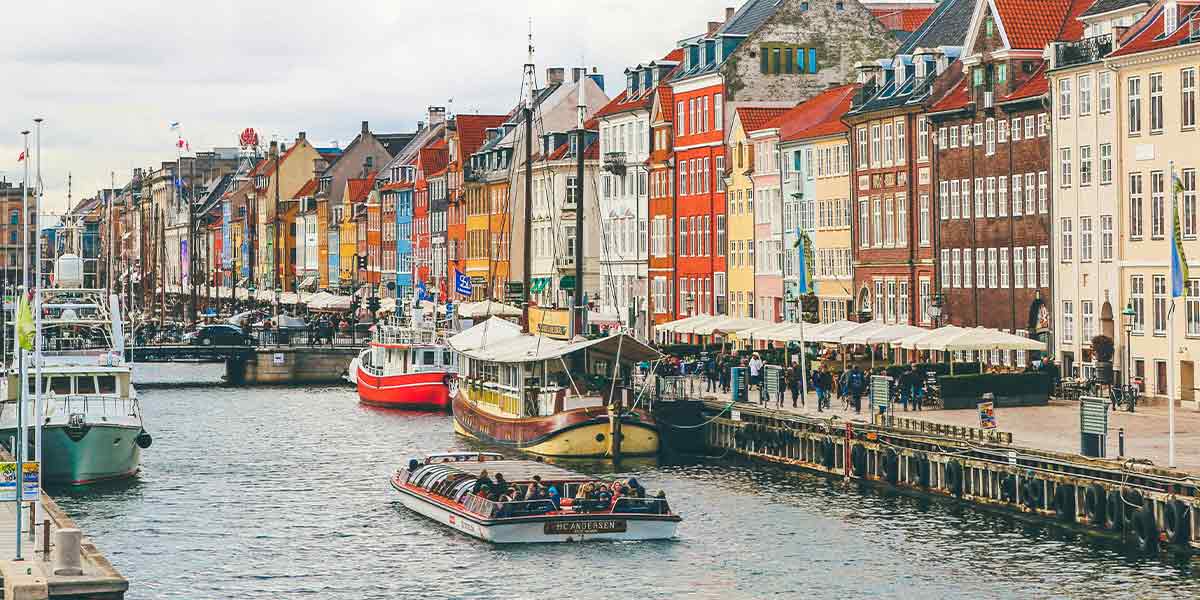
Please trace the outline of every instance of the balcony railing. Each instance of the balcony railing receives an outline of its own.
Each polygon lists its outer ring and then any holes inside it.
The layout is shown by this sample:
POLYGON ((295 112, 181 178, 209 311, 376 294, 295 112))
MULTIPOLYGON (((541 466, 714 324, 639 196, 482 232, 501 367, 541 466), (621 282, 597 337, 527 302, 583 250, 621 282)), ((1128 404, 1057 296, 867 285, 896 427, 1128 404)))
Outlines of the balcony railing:
POLYGON ((1055 44, 1055 68, 1059 68, 1090 63, 1098 61, 1113 51, 1113 37, 1111 33, 1086 38, 1075 42, 1064 42, 1055 44))
POLYGON ((562 256, 556 257, 555 262, 556 268, 563 269, 567 269, 574 268, 576 263, 573 255, 568 256, 562 256))
POLYGON ((463 172, 464 181, 471 182, 483 182, 485 178, 483 169, 467 166, 463 172))
POLYGON ((609 152, 604 154, 604 169, 619 176, 626 172, 626 152, 609 152))

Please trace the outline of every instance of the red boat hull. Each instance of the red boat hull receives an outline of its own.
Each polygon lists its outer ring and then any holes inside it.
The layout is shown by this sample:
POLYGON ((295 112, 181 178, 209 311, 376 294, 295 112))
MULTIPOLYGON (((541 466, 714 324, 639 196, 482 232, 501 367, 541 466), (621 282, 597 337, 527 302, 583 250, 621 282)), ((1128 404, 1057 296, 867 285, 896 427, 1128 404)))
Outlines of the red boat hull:
POLYGON ((449 389, 446 384, 447 372, 430 372, 399 374, 380 377, 369 374, 360 367, 357 372, 356 381, 361 404, 398 409, 414 410, 447 411, 450 407, 449 389))

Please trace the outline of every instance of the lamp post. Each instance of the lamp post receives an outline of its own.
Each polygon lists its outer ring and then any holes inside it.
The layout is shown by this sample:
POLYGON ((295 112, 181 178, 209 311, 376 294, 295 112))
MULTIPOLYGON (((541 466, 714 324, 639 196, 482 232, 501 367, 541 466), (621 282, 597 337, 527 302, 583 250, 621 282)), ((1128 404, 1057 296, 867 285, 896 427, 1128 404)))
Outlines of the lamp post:
POLYGON ((942 294, 938 293, 933 296, 930 306, 930 316, 932 317, 935 329, 939 327, 944 305, 944 298, 942 294))
POLYGON ((1132 384, 1132 364, 1131 341, 1131 335, 1134 323, 1133 320, 1136 314, 1131 304, 1127 304, 1121 313, 1124 318, 1124 328, 1126 335, 1126 341, 1124 351, 1125 355, 1124 368, 1125 373, 1124 382, 1127 387, 1132 384))

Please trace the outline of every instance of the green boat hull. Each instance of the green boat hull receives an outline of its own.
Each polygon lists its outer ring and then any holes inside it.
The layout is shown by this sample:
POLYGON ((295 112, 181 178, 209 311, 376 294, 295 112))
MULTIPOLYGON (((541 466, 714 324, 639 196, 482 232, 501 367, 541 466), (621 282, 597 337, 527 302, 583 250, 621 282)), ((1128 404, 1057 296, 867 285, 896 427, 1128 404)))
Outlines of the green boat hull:
MULTIPOLYGON (((79 485, 134 476, 139 470, 141 451, 136 439, 142 428, 107 424, 93 424, 82 430, 72 430, 64 426, 43 427, 43 456, 42 479, 44 483, 51 483, 79 485)), ((0 441, 8 448, 10 438, 16 434, 16 428, 0 429, 0 441)), ((32 457, 34 430, 29 429, 30 454, 32 457)))

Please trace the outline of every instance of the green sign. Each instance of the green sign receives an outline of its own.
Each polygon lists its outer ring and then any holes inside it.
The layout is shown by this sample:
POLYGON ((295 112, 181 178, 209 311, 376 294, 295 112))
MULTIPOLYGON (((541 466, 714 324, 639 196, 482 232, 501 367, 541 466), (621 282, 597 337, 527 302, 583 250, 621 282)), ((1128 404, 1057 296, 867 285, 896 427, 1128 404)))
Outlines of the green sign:
POLYGON ((1104 398, 1082 396, 1080 400, 1080 430, 1083 434, 1106 435, 1108 429, 1109 407, 1104 398))
POLYGON ((871 377, 870 395, 872 405, 881 408, 887 408, 890 400, 890 384, 891 378, 887 376, 880 376, 879 375, 871 377))
POLYGON ((764 369, 764 376, 767 392, 772 396, 779 394, 783 388, 783 368, 779 366, 767 365, 764 369))

